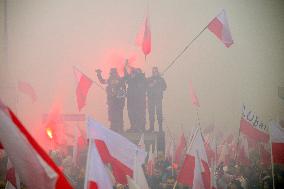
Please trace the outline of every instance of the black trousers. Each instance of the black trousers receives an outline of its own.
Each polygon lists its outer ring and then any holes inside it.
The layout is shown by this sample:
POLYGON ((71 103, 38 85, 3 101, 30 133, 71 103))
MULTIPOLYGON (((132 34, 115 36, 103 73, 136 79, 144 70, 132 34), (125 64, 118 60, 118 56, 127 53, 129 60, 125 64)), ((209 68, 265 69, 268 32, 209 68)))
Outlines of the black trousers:
POLYGON ((108 99, 108 118, 110 122, 110 126, 112 130, 119 132, 123 131, 123 111, 125 103, 125 99, 123 98, 119 98, 113 97, 108 99))
POLYGON ((149 117, 150 129, 154 129, 155 117, 157 114, 157 119, 159 127, 159 131, 162 131, 163 114, 162 109, 162 98, 149 98, 148 96, 148 109, 149 117))

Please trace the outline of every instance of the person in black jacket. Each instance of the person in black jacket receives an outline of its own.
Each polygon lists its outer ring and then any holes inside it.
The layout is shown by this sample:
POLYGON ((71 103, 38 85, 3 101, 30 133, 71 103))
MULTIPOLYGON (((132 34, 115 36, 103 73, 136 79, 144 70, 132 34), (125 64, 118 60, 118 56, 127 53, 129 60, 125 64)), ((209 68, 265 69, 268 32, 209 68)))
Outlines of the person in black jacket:
POLYGON ((142 132, 145 130, 146 118, 146 90, 147 84, 145 75, 140 68, 133 68, 128 66, 128 61, 126 61, 124 70, 125 74, 125 80, 128 86, 127 89, 127 104, 128 114, 131 126, 130 131, 138 132, 136 131, 142 132), (128 73, 127 68, 130 68, 130 73, 128 73))
POLYGON ((159 127, 159 131, 162 132, 163 130, 162 126, 163 118, 162 107, 163 93, 166 89, 167 86, 165 81, 161 76, 159 72, 157 67, 153 67, 152 70, 152 76, 147 79, 147 89, 148 105, 148 109, 150 126, 149 131, 154 131, 155 116, 157 113, 157 119, 159 127))
POLYGON ((109 77, 106 81, 101 74, 101 70, 96 70, 97 74, 97 76, 101 84, 107 84, 106 90, 107 96, 108 114, 108 118, 110 122, 110 128, 115 131, 120 132, 124 131, 123 130, 123 111, 125 103, 125 97, 126 89, 124 79, 119 76, 116 68, 111 68, 110 72, 109 77))

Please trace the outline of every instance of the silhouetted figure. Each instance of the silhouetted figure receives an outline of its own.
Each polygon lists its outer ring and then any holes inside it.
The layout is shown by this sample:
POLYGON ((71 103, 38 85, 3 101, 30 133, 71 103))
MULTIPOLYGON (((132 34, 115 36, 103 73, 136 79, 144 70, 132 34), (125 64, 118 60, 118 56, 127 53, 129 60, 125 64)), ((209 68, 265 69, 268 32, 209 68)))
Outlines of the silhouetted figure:
POLYGON ((145 75, 139 68, 129 68, 131 69, 130 73, 128 73, 126 68, 129 64, 126 62, 124 71, 125 73, 125 80, 128 86, 127 89, 127 104, 128 114, 131 126, 130 131, 140 131, 140 132, 145 130, 146 118, 146 89, 147 85, 145 75))
POLYGON ((154 131, 155 115, 157 115, 157 119, 159 127, 159 131, 162 132, 163 130, 162 125, 163 121, 162 104, 163 97, 163 93, 166 89, 167 86, 165 80, 161 77, 157 67, 153 67, 152 70, 152 76, 147 79, 147 90, 148 104, 149 120, 150 126, 149 131, 154 131))
POLYGON ((102 75, 101 74, 101 70, 96 70, 97 74, 97 76, 101 84, 107 84, 106 91, 107 95, 108 115, 108 119, 110 122, 110 126, 112 130, 119 132, 123 131, 123 111, 125 103, 125 95, 126 89, 124 79, 119 76, 117 72, 116 68, 111 68, 110 72, 109 77, 107 80, 103 79, 102 75))

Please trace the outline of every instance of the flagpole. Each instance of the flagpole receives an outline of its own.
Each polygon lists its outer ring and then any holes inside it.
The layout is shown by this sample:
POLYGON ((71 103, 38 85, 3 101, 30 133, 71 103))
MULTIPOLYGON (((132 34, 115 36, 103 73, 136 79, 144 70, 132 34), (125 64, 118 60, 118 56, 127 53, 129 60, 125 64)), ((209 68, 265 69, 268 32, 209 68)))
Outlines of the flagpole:
POLYGON ((269 136, 270 134, 269 139, 270 145, 271 149, 270 147, 271 153, 271 162, 272 176, 273 185, 273 189, 275 189, 275 185, 274 172, 273 157, 272 149, 271 134, 271 123, 270 121, 269 128, 269 136))
POLYGON ((184 53, 193 43, 207 28, 209 26, 207 25, 191 40, 185 47, 173 60, 165 69, 162 73, 162 75, 164 75, 176 62, 184 53))
POLYGON ((196 106, 195 110, 196 109, 197 118, 199 129, 200 127, 200 120, 198 110, 196 106))
MULTIPOLYGON (((91 80, 94 84, 98 86, 100 89, 105 90, 103 86, 102 86, 94 80, 90 79, 87 75, 84 75, 91 80)), ((75 66, 74 66, 76 69, 82 73, 84 73, 79 70, 81 69, 79 69, 75 66)))

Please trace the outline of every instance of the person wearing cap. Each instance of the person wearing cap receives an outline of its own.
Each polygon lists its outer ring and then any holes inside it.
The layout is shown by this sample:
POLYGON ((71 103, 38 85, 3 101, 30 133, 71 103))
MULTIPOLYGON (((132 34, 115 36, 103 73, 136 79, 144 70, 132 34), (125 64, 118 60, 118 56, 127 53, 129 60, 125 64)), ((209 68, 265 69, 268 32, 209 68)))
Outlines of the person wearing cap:
POLYGON ((155 115, 157 115, 157 119, 159 127, 159 132, 163 131, 162 125, 163 119, 162 107, 163 93, 166 89, 167 86, 165 81, 161 76, 157 67, 153 67, 152 70, 152 76, 147 79, 147 94, 148 104, 149 122, 150 126, 149 130, 150 132, 154 131, 155 115))
POLYGON ((96 69, 97 76, 101 84, 105 84, 107 85, 106 90, 107 95, 108 115, 108 119, 110 122, 110 128, 115 131, 120 132, 124 131, 123 130, 123 111, 125 104, 125 93, 126 89, 124 79, 118 75, 117 70, 116 68, 111 68, 110 70, 109 77, 107 80, 102 77, 101 73, 102 71, 98 69, 97 71, 96 69))

